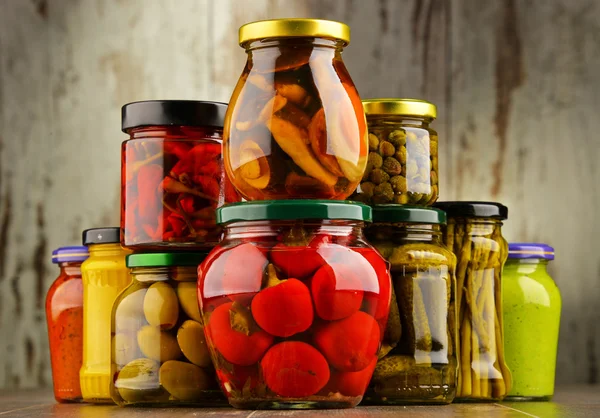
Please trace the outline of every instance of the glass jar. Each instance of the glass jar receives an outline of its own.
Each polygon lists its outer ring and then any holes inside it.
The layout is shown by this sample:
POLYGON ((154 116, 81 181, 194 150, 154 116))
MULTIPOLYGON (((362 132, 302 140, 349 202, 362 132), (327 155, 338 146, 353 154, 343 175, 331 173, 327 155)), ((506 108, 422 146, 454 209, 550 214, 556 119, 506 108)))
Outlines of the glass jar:
POLYGON ((430 206, 437 200, 439 192, 438 175, 438 136, 436 131, 430 128, 430 124, 437 116, 436 106, 426 101, 414 99, 364 99, 363 104, 367 119, 369 148, 368 163, 360 185, 350 199, 371 204, 382 204, 391 203, 430 206))
POLYGON ((46 314, 51 361, 54 396, 57 402, 78 402, 82 400, 79 375, 82 362, 83 340, 83 290, 81 274, 81 263, 88 258, 88 251, 86 247, 76 246, 58 248, 52 252, 52 262, 59 265, 60 273, 49 289, 46 298, 46 314))
POLYGON ((365 118, 359 96, 342 60, 341 53, 350 40, 350 29, 343 23, 314 19, 279 19, 249 23, 240 27, 239 44, 246 49, 248 60, 231 98, 224 125, 224 155, 226 172, 237 189, 247 200, 289 199, 345 199, 354 191, 363 174, 367 158, 367 135, 365 118))
POLYGON ((549 401, 553 397, 561 308, 561 296, 558 288, 547 270, 548 261, 554 259, 554 249, 548 245, 533 243, 510 243, 509 248, 509 255, 502 274, 503 284, 503 312, 504 320, 506 361, 512 373, 513 383, 506 400, 530 401, 535 400, 549 401))
POLYGON ((198 290, 201 310, 206 324, 206 337, 221 386, 235 408, 286 409, 339 408, 353 407, 359 403, 374 370, 382 336, 380 329, 385 326, 389 309, 390 281, 387 263, 364 239, 362 233, 363 223, 372 217, 368 206, 355 203, 312 200, 283 200, 276 201, 248 202, 224 206, 217 211, 217 221, 225 225, 223 241, 208 256, 198 270, 198 290))
POLYGON ((223 103, 194 101, 163 100, 130 103, 122 107, 122 130, 131 137, 122 143, 122 174, 121 227, 123 231, 123 246, 137 250, 157 250, 169 248, 212 248, 218 241, 222 230, 215 225, 215 209, 224 203, 240 201, 239 197, 227 178, 223 169, 221 156, 223 119, 227 105, 223 103))
POLYGON ((457 284, 456 304, 458 316, 459 356, 460 367, 456 399, 462 401, 498 401, 505 397, 511 386, 511 375, 506 363, 503 326, 501 273, 508 254, 507 241, 502 237, 501 227, 508 214, 508 209, 499 203, 485 202, 439 202, 434 206, 447 212, 448 222, 444 232, 445 245, 452 249, 457 258, 456 280, 457 284))
POLYGON ((385 405, 406 404, 448 404, 454 399, 456 391, 457 363, 457 333, 454 277, 456 258, 442 243, 440 225, 446 222, 445 213, 437 209, 411 207, 396 205, 378 205, 373 208, 373 223, 365 232, 368 239, 391 265, 392 299, 389 318, 384 333, 383 347, 365 398, 366 403, 385 405))
POLYGON ((112 316, 112 364, 114 380, 111 385, 111 397, 118 405, 142 405, 155 406, 192 405, 207 406, 228 404, 218 387, 205 339, 203 322, 199 310, 196 286, 197 268, 207 254, 201 253, 144 253, 127 256, 127 266, 131 268, 132 282, 118 297, 114 304, 112 316))
POLYGON ((99 403, 111 402, 110 392, 111 372, 110 367, 111 325, 111 312, 113 303, 117 296, 131 281, 129 272, 125 265, 125 257, 129 252, 120 246, 120 229, 116 227, 101 228, 90 229, 83 231, 83 244, 88 247, 90 256, 81 266, 83 285, 84 311, 83 316, 84 331, 83 352, 83 359, 80 375, 80 381, 83 397, 86 402, 99 403))

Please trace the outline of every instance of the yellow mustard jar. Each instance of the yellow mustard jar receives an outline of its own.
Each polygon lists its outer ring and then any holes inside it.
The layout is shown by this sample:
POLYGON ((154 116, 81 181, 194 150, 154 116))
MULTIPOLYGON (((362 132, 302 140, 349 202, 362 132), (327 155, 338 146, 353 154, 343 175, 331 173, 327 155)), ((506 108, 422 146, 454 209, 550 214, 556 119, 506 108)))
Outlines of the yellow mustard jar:
POLYGON ((83 232, 83 245, 88 247, 90 256, 81 266, 83 285, 84 308, 83 317, 84 326, 83 333, 83 360, 80 372, 80 382, 83 400, 87 402, 97 403, 112 402, 110 394, 111 372, 111 313, 113 304, 118 294, 132 281, 125 263, 125 257, 131 252, 121 247, 120 240, 120 229, 116 227, 102 228, 88 229, 83 232))

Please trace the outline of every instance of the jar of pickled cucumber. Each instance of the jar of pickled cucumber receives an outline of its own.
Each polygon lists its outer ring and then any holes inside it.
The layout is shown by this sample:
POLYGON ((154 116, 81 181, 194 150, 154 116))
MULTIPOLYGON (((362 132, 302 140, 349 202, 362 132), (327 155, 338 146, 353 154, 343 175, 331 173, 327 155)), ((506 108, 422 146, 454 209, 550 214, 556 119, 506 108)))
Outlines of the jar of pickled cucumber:
POLYGON ((429 126, 437 115, 436 106, 426 101, 414 99, 371 99, 362 101, 367 118, 369 150, 367 166, 359 186, 350 199, 371 204, 383 204, 390 203, 431 206, 437 199, 439 193, 438 174, 438 134, 429 126))
POLYGON ((511 374, 506 364, 504 349, 504 339, 502 305, 502 284, 501 279, 502 269, 508 254, 508 245, 501 232, 502 222, 508 215, 508 209, 499 203, 489 202, 462 202, 439 202, 434 206, 447 212, 448 222, 444 232, 445 245, 452 249, 457 258, 457 267, 456 271, 457 291, 456 299, 459 343, 459 359, 460 367, 457 396, 458 401, 501 401, 511 389, 511 374))
POLYGON ((237 408, 288 409, 348 408, 359 404, 374 370, 388 314, 390 297, 390 279, 387 263, 363 238, 362 227, 371 217, 371 207, 356 203, 325 200, 281 200, 277 201, 258 201, 227 205, 217 210, 217 220, 224 225, 224 239, 208 256, 199 269, 198 293, 206 327, 206 337, 221 386, 231 405, 237 408))
POLYGON ((350 28, 343 23, 314 19, 278 19, 248 23, 239 29, 239 43, 246 50, 248 60, 231 98, 224 124, 224 152, 225 168, 235 187, 247 200, 290 199, 345 199, 354 191, 363 175, 367 159, 367 136, 365 116, 358 93, 342 59, 341 52, 350 42, 350 28))
POLYGON ((208 250, 218 243, 222 230, 215 225, 215 208, 227 202, 235 202, 241 199, 225 175, 222 162, 222 135, 224 115, 227 107, 226 103, 185 100, 152 100, 126 104, 122 108, 122 129, 130 138, 122 143, 121 214, 122 242, 125 247, 139 251, 170 251, 174 249, 199 250, 208 250))
POLYGON ((373 211, 373 223, 366 229, 366 236, 391 265, 392 290, 390 312, 384 331, 383 346, 370 384, 365 397, 365 403, 384 405, 409 404, 448 404, 454 399, 456 391, 457 363, 457 350, 455 284, 454 277, 456 258, 442 243, 441 227, 446 221, 445 213, 437 209, 413 207, 389 204, 374 206, 373 211))
POLYGON ((144 253, 127 256, 127 266, 131 268, 132 282, 116 299, 112 313, 112 345, 111 360, 113 372, 113 379, 110 390, 113 400, 120 405, 146 405, 150 406, 191 405, 207 406, 228 404, 218 387, 205 339, 203 322, 199 310, 196 288, 197 268, 205 257, 204 253, 144 253))

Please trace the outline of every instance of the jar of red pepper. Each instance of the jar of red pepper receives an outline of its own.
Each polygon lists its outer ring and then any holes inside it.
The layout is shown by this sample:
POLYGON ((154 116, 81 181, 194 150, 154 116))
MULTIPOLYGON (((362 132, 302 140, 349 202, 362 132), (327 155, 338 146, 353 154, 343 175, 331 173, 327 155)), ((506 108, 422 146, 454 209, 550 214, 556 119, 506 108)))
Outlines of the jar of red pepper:
POLYGON ((217 223, 225 226, 223 240, 207 257, 198 270, 198 295, 207 341, 220 383, 232 406, 239 408, 307 409, 353 407, 359 403, 375 368, 389 309, 391 290, 388 263, 363 239, 362 224, 371 220, 371 207, 357 203, 321 200, 281 200, 277 201, 257 201, 228 205, 217 210, 217 223))
POLYGON ((54 392, 55 399, 59 402, 77 402, 82 400, 79 374, 82 363, 83 343, 83 289, 81 273, 81 263, 87 259, 89 254, 87 248, 82 246, 60 247, 52 253, 52 261, 60 266, 60 274, 48 290, 46 301, 46 311, 54 392))
POLYGON ((223 103, 196 101, 162 100, 130 103, 122 107, 122 130, 131 137, 122 144, 122 180, 121 227, 123 231, 123 245, 132 249, 147 250, 169 247, 196 248, 210 248, 218 242, 221 232, 215 223, 215 209, 224 203, 240 201, 237 193, 225 175, 221 159, 223 122, 227 105, 223 103))

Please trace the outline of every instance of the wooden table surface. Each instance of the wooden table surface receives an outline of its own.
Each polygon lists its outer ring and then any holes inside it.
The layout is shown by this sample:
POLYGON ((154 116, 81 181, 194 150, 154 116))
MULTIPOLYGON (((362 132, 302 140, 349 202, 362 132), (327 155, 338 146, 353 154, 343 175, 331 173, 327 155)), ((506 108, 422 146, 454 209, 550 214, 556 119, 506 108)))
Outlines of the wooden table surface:
POLYGON ((160 409, 138 408, 123 408, 115 406, 100 406, 80 404, 56 404, 49 390, 18 391, 14 392, 6 391, 0 393, 0 417, 31 417, 98 418, 121 417, 133 418, 142 417, 241 417, 249 418, 270 417, 355 417, 359 418, 408 416, 417 417, 439 416, 444 417, 541 417, 545 418, 582 417, 600 417, 600 386, 571 386, 558 388, 553 402, 523 403, 510 402, 490 404, 454 404, 446 406, 375 407, 359 407, 347 410, 289 411, 245 411, 226 408, 211 409, 195 408, 164 408, 160 409))

